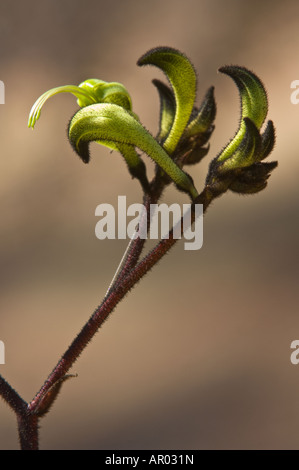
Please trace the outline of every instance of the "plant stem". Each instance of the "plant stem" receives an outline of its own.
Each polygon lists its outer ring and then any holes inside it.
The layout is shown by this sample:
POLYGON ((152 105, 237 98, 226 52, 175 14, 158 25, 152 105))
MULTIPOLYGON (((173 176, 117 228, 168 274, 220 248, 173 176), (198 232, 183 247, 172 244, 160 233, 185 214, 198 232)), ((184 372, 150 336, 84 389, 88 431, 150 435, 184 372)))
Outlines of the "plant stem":
MULTIPOLYGON (((137 238, 133 240, 130 246, 127 258, 114 282, 108 291, 103 301, 95 311, 66 351, 31 402, 27 404, 7 382, 0 375, 0 394, 17 415, 20 444, 22 450, 38 450, 38 428, 39 410, 47 407, 47 402, 51 402, 50 394, 57 383, 61 381, 98 330, 109 316, 116 306, 125 296, 142 278, 171 248, 179 239, 173 237, 173 228, 169 233, 169 238, 164 238, 138 263, 139 258, 144 244, 144 239, 137 238)), ((191 225, 195 220, 195 204, 203 204, 203 212, 205 213, 213 198, 217 196, 212 194, 209 187, 205 187, 201 194, 196 198, 191 207, 191 225)), ((145 196, 146 214, 150 214, 150 204, 159 199, 164 185, 156 185, 155 191, 145 196)), ((149 217, 140 222, 149 224, 149 217)), ((181 234, 183 234, 183 216, 181 222, 181 234)))
POLYGON ((38 450, 38 417, 30 413, 28 409, 28 405, 10 385, 5 380, 1 375, 0 377, 0 394, 5 401, 12 409, 16 414, 18 426, 19 438, 22 451, 23 450, 38 450))
POLYGON ((0 374, 0 395, 12 409, 16 414, 21 414, 25 412, 27 408, 27 404, 20 396, 2 376, 0 374))
POLYGON ((28 412, 29 413, 18 415, 17 417, 19 434, 19 438, 21 450, 38 450, 39 446, 38 445, 38 416, 28 412))
MULTIPOLYGON (((125 261, 120 272, 116 278, 111 284, 110 288, 114 287, 120 283, 122 279, 128 275, 131 270, 135 267, 139 259, 143 249, 146 239, 142 239, 139 237, 131 240, 128 247, 128 251, 126 256, 125 261)), ((138 228, 142 230, 147 223, 146 232, 148 233, 150 226, 151 204, 155 204, 158 200, 163 190, 163 186, 160 182, 160 180, 156 177, 152 183, 150 192, 145 194, 143 202, 145 208, 145 212, 142 215, 141 219, 139 223, 138 228)))
MULTIPOLYGON (((173 228, 169 234, 169 238, 165 238, 158 243, 154 249, 127 274, 120 279, 109 291, 107 295, 66 351, 57 364, 40 390, 29 405, 29 410, 34 411, 41 400, 47 393, 52 386, 66 374, 95 334, 112 312, 116 306, 125 296, 141 279, 170 249, 177 241, 173 236, 173 228)), ((195 204, 203 204, 204 213, 213 198, 206 188, 198 197, 191 207, 191 223, 194 223, 195 210, 194 212, 195 204)), ((181 233, 183 233, 183 222, 181 219, 181 233)), ((137 244, 136 249, 140 250, 137 244)))

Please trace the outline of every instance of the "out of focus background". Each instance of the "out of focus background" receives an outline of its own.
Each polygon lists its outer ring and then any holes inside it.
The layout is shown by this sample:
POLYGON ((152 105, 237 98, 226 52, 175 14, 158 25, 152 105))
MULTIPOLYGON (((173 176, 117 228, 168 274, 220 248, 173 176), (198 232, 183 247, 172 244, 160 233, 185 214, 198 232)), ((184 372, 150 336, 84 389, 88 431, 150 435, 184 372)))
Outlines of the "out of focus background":
MULTIPOLYGON (((159 100, 151 79, 165 77, 154 67, 138 68, 135 61, 149 49, 159 45, 177 47, 191 59, 198 72, 198 104, 209 86, 214 85, 217 104, 217 115, 209 153, 201 165, 189 169, 198 188, 202 187, 209 162, 236 132, 240 115, 238 90, 230 78, 216 72, 221 65, 236 64, 252 69, 265 83, 269 98, 269 118, 274 121, 277 133, 277 144, 269 159, 279 161, 266 190, 254 196, 243 197, 229 193, 213 203, 204 220, 204 244, 200 251, 184 251, 182 242, 128 295, 101 329, 71 371, 79 376, 67 382, 49 414, 41 422, 41 449, 299 449, 299 367, 290 363, 291 342, 299 338, 298 243, 299 107, 290 102, 291 82, 299 78, 299 3, 295 1, 179 0, 116 1, 90 0, 27 0, 23 2, 0 0, 0 79, 5 83, 5 104, 0 106, 0 276, 0 339, 5 342, 6 364, 0 366, 0 372, 26 400, 32 399, 64 351, 103 298, 127 243, 123 240, 98 240, 95 236, 95 207, 101 203, 117 204, 117 195, 126 195, 128 204, 141 201, 139 182, 131 179, 121 156, 95 144, 91 145, 92 161, 85 166, 72 150, 66 138, 67 123, 77 109, 76 99, 68 94, 61 94, 47 102, 34 130, 27 128, 28 115, 33 102, 45 91, 58 85, 77 84, 89 77, 122 82, 132 95, 134 110, 153 135, 158 130, 159 100)), ((15 416, 2 400, 0 406, 0 449, 18 449, 15 416)), ((189 202, 185 196, 170 188, 164 195, 163 202, 189 202)), ((154 169, 146 159, 149 173, 154 169)))

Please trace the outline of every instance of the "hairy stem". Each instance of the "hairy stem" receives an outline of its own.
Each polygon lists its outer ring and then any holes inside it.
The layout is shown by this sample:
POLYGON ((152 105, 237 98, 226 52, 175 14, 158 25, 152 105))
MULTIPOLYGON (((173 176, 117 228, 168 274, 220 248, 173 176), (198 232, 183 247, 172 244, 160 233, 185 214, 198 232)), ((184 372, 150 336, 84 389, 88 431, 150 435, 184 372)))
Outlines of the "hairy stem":
MULTIPOLYGON (((109 316, 116 306, 125 296, 141 279, 171 248, 177 241, 173 236, 173 228, 169 234, 169 238, 161 240, 151 252, 141 261, 126 275, 120 279, 108 293, 99 307, 98 307, 64 354, 59 361, 35 397, 29 405, 30 411, 34 411, 42 398, 52 386, 66 374, 98 330, 109 316)), ((195 213, 194 209, 196 204, 203 204, 204 213, 213 198, 213 197, 206 187, 191 206, 191 222, 194 222, 195 213)), ((181 220, 181 233, 183 233, 183 220, 181 220)), ((140 250, 137 244, 136 249, 140 250)))
MULTIPOLYGON (((138 237, 132 240, 131 240, 126 258, 124 263, 120 272, 113 283, 110 288, 114 287, 120 283, 122 279, 128 275, 131 270, 135 267, 139 259, 143 249, 146 239, 142 239, 138 237)), ((163 183, 157 174, 151 184, 150 192, 144 194, 143 203, 145 208, 145 212, 139 223, 138 227, 142 232, 145 225, 147 223, 146 232, 148 233, 150 226, 150 214, 151 204, 155 204, 159 199, 163 191, 164 187, 163 183)))
MULTIPOLYGON (((169 238, 163 239, 138 263, 144 243, 143 239, 138 238, 131 244, 127 258, 118 276, 106 295, 103 301, 94 312, 77 336, 63 355, 39 391, 28 405, 7 382, 0 375, 0 394, 17 415, 20 444, 22 450, 38 450, 38 427, 39 411, 49 399, 49 392, 58 382, 63 380, 66 374, 102 325, 112 312, 116 306, 126 295, 151 269, 170 249, 177 242, 178 238, 173 236, 173 227, 169 233, 169 238)), ((213 194, 207 185, 191 206, 191 225, 195 219, 195 204, 203 204, 204 214, 212 200, 219 195, 213 194)), ((150 204, 156 202, 162 194, 163 184, 158 184, 150 194, 145 195, 144 202, 148 216, 150 211, 150 204)), ((140 223, 149 223, 149 217, 143 219, 140 223)), ((181 223, 181 235, 184 229, 182 216, 181 223)))
POLYGON ((38 450, 38 417, 31 414, 28 409, 28 405, 10 385, 5 380, 1 375, 0 377, 0 394, 5 401, 12 409, 16 414, 18 426, 19 437, 20 445, 22 450, 38 450))
POLYGON ((38 450, 38 416, 28 412, 29 413, 22 414, 17 416, 19 436, 20 445, 22 450, 38 450))
POLYGON ((0 395, 16 414, 21 414, 25 412, 27 408, 27 404, 11 386, 8 382, 6 382, 4 378, 0 375, 0 395))

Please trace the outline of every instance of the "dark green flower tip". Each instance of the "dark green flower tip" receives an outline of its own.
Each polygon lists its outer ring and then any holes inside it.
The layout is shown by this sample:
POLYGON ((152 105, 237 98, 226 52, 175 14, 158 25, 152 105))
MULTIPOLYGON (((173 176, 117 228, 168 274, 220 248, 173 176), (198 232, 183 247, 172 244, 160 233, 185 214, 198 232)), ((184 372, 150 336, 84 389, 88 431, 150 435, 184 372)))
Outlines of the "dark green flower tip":
POLYGON ((195 136, 200 136, 201 134, 205 134, 210 131, 216 116, 216 103, 214 95, 214 88, 212 85, 208 90, 198 110, 194 107, 192 114, 191 119, 189 123, 184 132, 184 138, 195 136))
POLYGON ((261 81, 254 73, 243 67, 231 66, 227 66, 219 69, 222 73, 228 74, 233 79, 237 86, 239 91, 241 104, 241 119, 239 128, 234 137, 229 143, 211 163, 206 181, 207 184, 223 192, 228 189, 243 194, 249 194, 258 192, 265 188, 271 171, 277 166, 276 162, 264 164, 259 163, 268 156, 273 149, 275 142, 275 131, 272 121, 268 121, 266 128, 263 133, 259 133, 267 114, 268 104, 266 91, 261 81))
POLYGON ((270 120, 269 120, 266 127, 264 132, 261 135, 261 145, 260 160, 264 160, 272 151, 274 147, 276 138, 275 137, 275 129, 272 121, 270 120))
POLYGON ((242 141, 246 131, 246 118, 249 118, 254 124, 259 131, 266 117, 268 109, 268 103, 266 91, 261 81, 254 73, 243 67, 235 66, 226 66, 220 68, 219 71, 228 75, 233 79, 237 86, 239 91, 241 104, 241 116, 240 125, 234 137, 218 156, 219 161, 223 161, 229 158, 236 150, 242 141))
POLYGON ((262 161, 270 154, 274 147, 275 143, 275 133, 274 126, 272 121, 268 121, 265 131, 261 135, 259 132, 254 123, 248 118, 244 118, 245 133, 241 142, 232 155, 222 162, 217 156, 215 163, 217 167, 217 171, 220 173, 240 168, 249 167, 255 163, 262 161))
POLYGON ((172 89, 159 80, 155 79, 152 82, 158 90, 160 101, 160 111, 159 130, 157 138, 158 142, 163 144, 169 133, 173 125, 174 119, 175 119, 176 105, 175 97, 172 89))
POLYGON ((224 66, 219 69, 219 71, 229 76, 233 79, 239 90, 242 110, 242 119, 249 117, 254 123, 258 129, 260 129, 266 117, 268 110, 268 102, 266 90, 262 82, 258 76, 247 68, 239 66, 224 66))
POLYGON ((199 109, 194 106, 189 122, 173 155, 174 161, 181 167, 188 165, 193 165, 199 163, 208 152, 209 150, 209 145, 203 147, 208 141, 214 129, 213 121, 214 121, 216 113, 216 105, 214 95, 214 87, 211 87, 207 92, 199 109))
POLYGON ((236 171, 236 176, 233 182, 230 184, 229 189, 234 192, 241 194, 252 194, 257 193, 264 189, 267 185, 267 181, 270 176, 271 172, 278 166, 278 162, 274 161, 275 162, 259 162, 254 164, 248 168, 241 169, 236 171))
POLYGON ((188 147, 186 146, 179 146, 179 150, 175 156, 174 160, 182 169, 185 165, 188 166, 198 164, 208 153, 210 148, 209 144, 205 147, 203 147, 201 142, 197 142, 196 140, 190 139, 188 143, 188 147))
POLYGON ((141 66, 146 65, 154 65, 164 72, 172 86, 176 104, 174 117, 171 128, 163 144, 164 149, 169 155, 173 153, 189 121, 193 109, 196 96, 197 79, 195 70, 192 64, 188 58, 178 50, 168 47, 159 47, 150 50, 138 60, 137 65, 141 66))
POLYGON ((241 194, 251 194, 259 192, 267 186, 267 181, 271 173, 277 166, 277 162, 261 162, 270 152, 274 144, 274 129, 273 124, 270 120, 262 137, 254 123, 248 118, 244 118, 244 122, 246 129, 243 139, 231 157, 223 162, 219 161, 217 156, 211 163, 206 181, 206 185, 210 186, 217 193, 222 193, 229 189, 234 192, 241 194))

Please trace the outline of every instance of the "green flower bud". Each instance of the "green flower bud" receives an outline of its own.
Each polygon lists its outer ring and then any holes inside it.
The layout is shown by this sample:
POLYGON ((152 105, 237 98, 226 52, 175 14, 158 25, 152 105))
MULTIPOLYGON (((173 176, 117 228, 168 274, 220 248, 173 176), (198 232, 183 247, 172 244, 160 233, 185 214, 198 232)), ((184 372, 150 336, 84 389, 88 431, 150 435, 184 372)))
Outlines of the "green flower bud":
POLYGON ((238 87, 241 103, 241 118, 239 128, 235 136, 219 155, 218 157, 218 161, 224 161, 231 157, 241 143, 246 132, 245 118, 249 118, 254 124, 259 131, 266 117, 268 108, 267 95, 264 86, 258 77, 252 72, 243 67, 235 66, 227 66, 219 68, 219 71, 232 77, 238 87))
MULTIPOLYGON (((159 47, 149 51, 138 60, 137 65, 154 65, 161 69, 166 75, 172 86, 176 103, 175 112, 171 128, 163 144, 164 149, 169 155, 173 153, 179 141, 190 118, 193 108, 195 100, 197 82, 194 67, 186 56, 177 50, 169 47, 159 47)), ((165 130, 164 128, 163 135, 165 130)))
POLYGON ((239 128, 235 136, 217 157, 211 162, 206 182, 217 194, 220 194, 228 189, 238 193, 247 194, 258 192, 265 188, 271 171, 277 166, 277 162, 265 163, 259 163, 268 156, 274 147, 275 139, 274 127, 272 121, 268 121, 265 131, 260 135, 260 129, 266 117, 268 108, 266 91, 259 78, 254 74, 243 67, 232 67, 221 67, 220 71, 227 74, 233 78, 238 87, 241 100, 241 120, 239 128))

